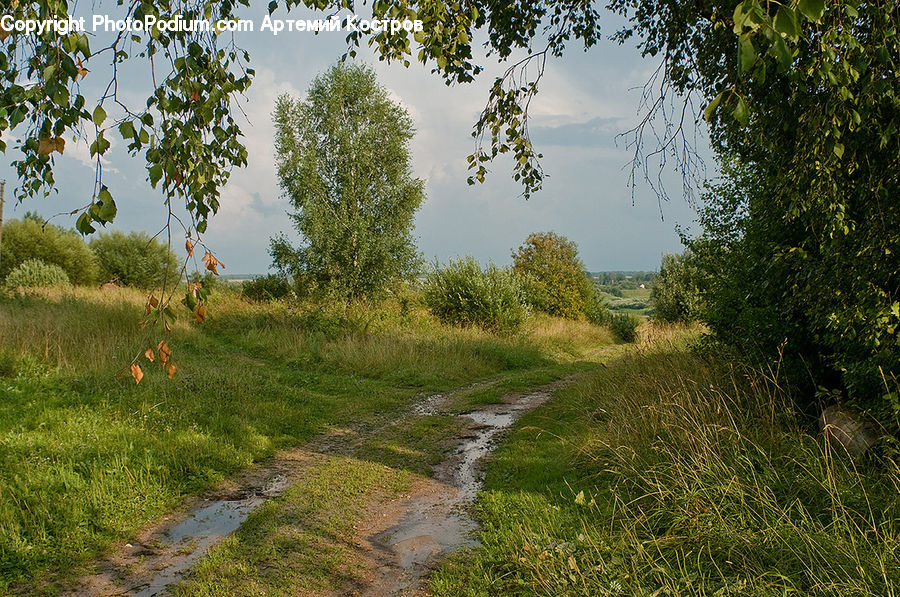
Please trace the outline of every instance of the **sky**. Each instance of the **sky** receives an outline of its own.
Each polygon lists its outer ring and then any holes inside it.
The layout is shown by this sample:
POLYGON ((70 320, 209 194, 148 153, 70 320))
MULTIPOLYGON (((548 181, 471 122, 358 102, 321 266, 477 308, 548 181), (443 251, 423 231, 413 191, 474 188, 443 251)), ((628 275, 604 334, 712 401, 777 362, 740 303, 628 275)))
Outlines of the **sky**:
MULTIPOLYGON (((621 135, 639 123, 641 89, 658 66, 658 61, 642 58, 636 48, 607 41, 586 52, 574 44, 561 59, 549 59, 539 93, 531 105, 531 130, 546 176, 543 190, 526 201, 512 178, 512 158, 496 160, 485 184, 468 186, 466 156, 473 152, 472 128, 487 99, 490 83, 506 67, 490 57, 478 60, 487 69, 474 84, 448 86, 426 66, 379 63, 373 52, 363 47, 358 57, 375 68, 380 81, 411 115, 418 131, 411 144, 413 174, 426 181, 426 200, 416 216, 414 237, 426 261, 472 255, 483 262, 510 263, 512 251, 532 232, 553 231, 576 242, 587 270, 657 270, 662 254, 682 250, 675 226, 690 228, 696 217, 690 201, 683 194, 681 176, 671 167, 661 176, 670 199, 664 202, 639 176, 636 189, 628 187, 632 154, 621 135)), ((280 191, 275 169, 271 115, 276 97, 284 92, 301 98, 314 77, 335 62, 345 50, 344 33, 280 33, 255 31, 236 34, 236 43, 249 50, 257 74, 249 92, 239 101, 247 120, 240 120, 249 154, 248 167, 235 171, 222 193, 220 211, 211 221, 204 240, 226 266, 225 273, 264 273, 269 267, 268 238, 283 232, 296 241, 287 212, 291 207, 280 191)), ((63 157, 54 154, 58 194, 17 204, 10 191, 19 183, 10 162, 16 158, 15 139, 5 135, 9 148, 0 162, 0 177, 8 180, 5 220, 33 211, 64 227, 74 226, 75 215, 56 215, 90 203, 95 168, 85 143, 68 143, 63 157)), ((104 181, 115 195, 119 213, 111 229, 158 232, 166 222, 161 193, 150 186, 142 160, 128 156, 120 139, 104 159, 104 181)), ((119 94, 140 107, 148 95, 149 65, 134 59, 119 75, 119 94)), ((82 91, 88 99, 98 97, 108 78, 110 65, 99 56, 89 61, 82 91)), ((712 155, 701 132, 698 149, 712 170, 712 155)), ((242 16, 261 23, 266 3, 242 16)), ((605 34, 612 34, 618 21, 609 14, 605 34)), ((303 18, 313 13, 294 11, 289 18, 303 18)))

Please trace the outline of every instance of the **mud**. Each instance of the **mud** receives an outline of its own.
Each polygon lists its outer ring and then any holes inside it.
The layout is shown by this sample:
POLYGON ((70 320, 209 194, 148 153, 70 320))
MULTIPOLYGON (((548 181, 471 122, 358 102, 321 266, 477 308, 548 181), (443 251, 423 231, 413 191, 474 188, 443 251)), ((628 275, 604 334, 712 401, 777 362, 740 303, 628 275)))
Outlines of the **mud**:
MULTIPOLYGON (((391 506, 394 521, 389 527, 367 537, 365 541, 380 562, 370 585, 360 593, 367 596, 400 595, 421 595, 424 580, 441 559, 458 549, 479 545, 475 535, 478 526, 469 509, 482 485, 481 463, 496 447, 496 436, 510 427, 524 413, 537 407, 551 397, 549 391, 539 391, 528 394, 509 396, 504 403, 457 415, 470 421, 465 435, 458 438, 459 443, 435 469, 431 490, 422 490, 398 506, 391 506)), ((438 394, 420 402, 414 412, 422 416, 438 414, 447 398, 438 394)))

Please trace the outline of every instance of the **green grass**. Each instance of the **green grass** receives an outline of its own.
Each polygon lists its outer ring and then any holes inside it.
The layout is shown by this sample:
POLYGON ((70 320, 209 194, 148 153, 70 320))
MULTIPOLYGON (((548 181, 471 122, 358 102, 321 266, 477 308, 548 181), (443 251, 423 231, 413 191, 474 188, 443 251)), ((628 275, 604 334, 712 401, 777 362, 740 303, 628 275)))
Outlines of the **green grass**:
POLYGON ((188 580, 179 584, 174 591, 175 597, 290 596, 303 592, 333 590, 350 583, 362 581, 364 571, 352 540, 355 527, 365 512, 365 505, 380 496, 394 496, 410 487, 412 474, 373 462, 347 457, 329 457, 305 472, 301 481, 289 488, 283 496, 266 502, 231 536, 218 545, 194 567, 188 580))
MULTIPOLYGON (((228 291, 215 296, 205 325, 179 320, 169 340, 178 372, 172 380, 143 358, 144 379, 136 386, 126 370, 132 357, 160 340, 159 332, 137 328, 146 297, 128 290, 102 292, 78 288, 30 296, 0 297, 0 590, 52 593, 104 553, 111 543, 125 540, 191 495, 212 487, 252 463, 332 429, 381 423, 419 396, 466 386, 477 380, 508 379, 548 379, 581 358, 592 359, 598 345, 609 342, 609 331, 582 323, 536 318, 518 335, 500 337, 478 330, 442 326, 420 309, 405 310, 392 305, 339 307, 249 304, 228 291)), ((385 429, 363 447, 368 466, 392 466, 423 473, 439 452, 439 438, 454 431, 448 418, 414 420, 407 431, 385 429)))
POLYGON ((482 548, 452 558, 433 576, 431 589, 435 596, 450 595, 896 595, 900 590, 900 469, 885 456, 858 463, 828 449, 809 432, 806 422, 792 414, 789 398, 773 379, 718 359, 703 358, 665 340, 667 332, 658 332, 653 349, 645 330, 642 348, 558 391, 553 401, 522 419, 490 463, 477 511, 483 525, 482 548))

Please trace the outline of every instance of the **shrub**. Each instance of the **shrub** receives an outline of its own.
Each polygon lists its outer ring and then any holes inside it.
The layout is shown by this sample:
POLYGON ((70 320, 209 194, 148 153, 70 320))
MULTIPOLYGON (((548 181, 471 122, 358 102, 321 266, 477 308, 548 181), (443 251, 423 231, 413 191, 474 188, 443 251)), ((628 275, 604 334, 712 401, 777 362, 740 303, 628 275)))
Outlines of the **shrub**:
POLYGON ((694 258, 690 250, 686 250, 682 255, 667 254, 663 256, 659 273, 656 277, 651 294, 655 318, 671 322, 688 322, 696 319, 700 316, 699 271, 694 258))
POLYGON ((71 283, 68 276, 62 268, 54 264, 47 264, 37 259, 30 259, 21 264, 6 277, 6 286, 10 289, 61 286, 67 286, 71 283))
POLYGON ((436 268, 429 276, 423 292, 424 301, 434 315, 443 322, 460 325, 476 325, 496 331, 512 331, 520 327, 528 313, 519 279, 511 270, 499 268, 492 263, 484 270, 472 256, 457 261, 451 260, 444 268, 436 268))
POLYGON ((626 314, 614 314, 610 320, 610 324, 613 331, 620 341, 628 343, 634 342, 637 337, 637 328, 640 323, 640 319, 632 315, 626 314))
POLYGON ((279 299, 293 294, 291 286, 287 278, 284 276, 276 274, 270 274, 250 280, 244 281, 242 287, 242 295, 253 300, 262 301, 279 299))
POLYGON ((10 220, 3 223, 2 244, 0 251, 0 279, 4 279, 15 269, 26 261, 36 259, 48 265, 55 265, 63 269, 71 283, 81 285, 89 285, 95 283, 98 271, 93 253, 78 233, 45 223, 37 216, 28 214, 21 220, 10 220))
POLYGON ((608 306, 596 290, 590 293, 585 303, 583 310, 586 318, 589 322, 598 325, 602 325, 609 324, 612 316, 608 306))
POLYGON ((529 305, 538 310, 544 311, 550 314, 573 319, 580 317, 588 300, 593 292, 592 284, 586 275, 584 266, 577 254, 577 247, 575 243, 552 232, 531 234, 512 256, 514 261, 513 270, 523 278, 523 285, 529 305))
POLYGON ((150 288, 161 285, 166 276, 171 282, 179 276, 179 265, 177 257, 163 243, 143 232, 133 232, 127 235, 117 230, 109 233, 101 234, 93 239, 90 244, 99 265, 101 281, 116 281, 121 284, 141 288, 150 288))

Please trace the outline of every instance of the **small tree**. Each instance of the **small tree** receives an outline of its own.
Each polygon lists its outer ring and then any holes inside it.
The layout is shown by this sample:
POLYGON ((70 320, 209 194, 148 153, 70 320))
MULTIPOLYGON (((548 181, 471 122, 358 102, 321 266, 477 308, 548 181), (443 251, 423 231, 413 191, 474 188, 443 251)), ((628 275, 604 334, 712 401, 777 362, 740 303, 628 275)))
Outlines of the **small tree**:
POLYGON ((79 234, 44 222, 41 218, 32 214, 26 214, 22 220, 10 220, 4 223, 3 233, 2 256, 0 260, 0 279, 5 279, 10 272, 26 261, 36 259, 48 265, 56 265, 63 269, 73 284, 84 285, 93 284, 96 280, 98 271, 93 254, 79 234))
POLYGON ((527 296, 532 307, 550 314, 573 319, 580 317, 593 291, 591 283, 586 275, 584 266, 578 255, 577 246, 574 242, 552 232, 531 234, 512 256, 514 261, 513 270, 523 278, 527 296))
POLYGON ((667 254, 663 256, 659 273, 655 278, 651 294, 651 299, 654 309, 654 317, 665 321, 676 322, 685 322, 698 319, 700 315, 700 294, 698 285, 700 281, 700 273, 690 250, 686 250, 683 254, 667 254))
POLYGON ((166 277, 170 283, 177 278, 180 272, 178 258, 162 243, 143 232, 133 232, 128 234, 118 231, 102 234, 91 240, 90 247, 96 256, 100 271, 101 282, 115 281, 122 284, 142 288, 150 288, 160 285, 166 277))
POLYGON ((409 143, 415 131, 408 113, 389 98, 388 91, 377 83, 374 71, 364 65, 338 63, 313 81, 304 100, 296 100, 284 95, 278 99, 275 111, 277 165, 281 186, 296 211, 291 215, 304 243, 299 249, 292 248, 283 237, 273 239, 271 251, 277 268, 312 282, 319 288, 350 297, 369 296, 381 293, 389 282, 409 271, 418 260, 412 237, 413 215, 424 199, 424 183, 411 175, 409 143))

